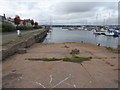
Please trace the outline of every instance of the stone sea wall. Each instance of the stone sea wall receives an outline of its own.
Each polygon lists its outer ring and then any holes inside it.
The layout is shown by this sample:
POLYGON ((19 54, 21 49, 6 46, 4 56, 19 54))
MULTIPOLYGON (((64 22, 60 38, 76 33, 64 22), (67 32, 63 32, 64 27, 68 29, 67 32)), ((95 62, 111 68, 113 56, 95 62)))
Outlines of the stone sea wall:
POLYGON ((35 43, 39 43, 42 42, 47 35, 48 30, 43 30, 43 31, 37 34, 35 34, 27 39, 23 41, 17 43, 6 49, 2 50, 2 60, 4 60, 9 57, 15 54, 16 53, 18 53, 18 50, 22 49, 21 50, 24 48, 25 49, 29 47, 35 43))

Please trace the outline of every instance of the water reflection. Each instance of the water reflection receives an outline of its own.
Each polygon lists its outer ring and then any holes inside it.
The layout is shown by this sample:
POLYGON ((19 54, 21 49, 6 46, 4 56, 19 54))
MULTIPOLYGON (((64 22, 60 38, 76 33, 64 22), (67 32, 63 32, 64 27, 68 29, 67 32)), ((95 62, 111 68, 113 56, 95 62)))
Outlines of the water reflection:
POLYGON ((46 43, 56 43, 71 42, 82 42, 82 41, 86 43, 91 43, 95 44, 100 43, 102 47, 103 46, 112 47, 116 48, 118 45, 118 37, 114 38, 116 37, 101 35, 94 35, 92 31, 86 31, 74 30, 70 30, 59 28, 53 28, 53 31, 49 33, 44 42, 44 43, 48 42, 46 43))

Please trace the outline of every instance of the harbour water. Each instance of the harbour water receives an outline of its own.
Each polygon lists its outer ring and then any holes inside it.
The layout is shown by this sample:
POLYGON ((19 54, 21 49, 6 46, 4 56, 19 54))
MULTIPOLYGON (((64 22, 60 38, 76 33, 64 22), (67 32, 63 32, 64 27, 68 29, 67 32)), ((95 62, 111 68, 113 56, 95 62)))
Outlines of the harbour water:
POLYGON ((119 37, 108 36, 102 35, 94 35, 92 31, 78 30, 71 30, 59 28, 53 28, 52 32, 50 34, 49 32, 46 38, 44 41, 44 43, 57 43, 72 42, 76 42, 80 43, 82 42, 87 43, 91 43, 95 44, 99 43, 102 45, 100 46, 110 47, 117 48, 118 44, 119 37))

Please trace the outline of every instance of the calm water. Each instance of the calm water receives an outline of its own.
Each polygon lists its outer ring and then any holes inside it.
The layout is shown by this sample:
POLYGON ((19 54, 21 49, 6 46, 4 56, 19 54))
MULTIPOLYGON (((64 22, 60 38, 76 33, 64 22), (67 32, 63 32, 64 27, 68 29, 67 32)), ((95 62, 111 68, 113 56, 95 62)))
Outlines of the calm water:
POLYGON ((50 34, 49 32, 44 42, 45 43, 56 43, 71 42, 80 42, 82 41, 86 43, 91 43, 95 44, 100 43, 102 47, 103 46, 112 47, 116 48, 118 44, 118 39, 120 38, 116 37, 116 38, 111 36, 99 35, 94 35, 92 31, 86 31, 74 30, 70 30, 59 28, 53 28, 53 30, 50 34))

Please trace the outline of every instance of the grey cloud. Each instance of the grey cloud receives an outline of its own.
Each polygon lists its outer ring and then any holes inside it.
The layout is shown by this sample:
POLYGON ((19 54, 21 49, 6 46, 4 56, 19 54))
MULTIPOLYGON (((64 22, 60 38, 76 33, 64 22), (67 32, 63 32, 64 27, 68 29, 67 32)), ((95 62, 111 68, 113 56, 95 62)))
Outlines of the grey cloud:
POLYGON ((55 8, 54 12, 62 13, 63 15, 63 13, 67 14, 72 13, 85 12, 92 10, 93 7, 94 9, 94 6, 92 4, 83 2, 79 3, 80 2, 73 2, 67 3, 69 2, 65 3, 61 3, 55 6, 55 8), (58 7, 60 8, 57 8, 58 7))
POLYGON ((60 3, 56 5, 55 4, 54 12, 59 13, 66 14, 73 13, 77 13, 84 12, 82 13, 94 10, 96 10, 96 8, 104 7, 108 9, 115 9, 116 6, 117 8, 117 3, 113 2, 68 2, 64 3, 60 3))
MULTIPOLYGON (((88 22, 92 23, 96 23, 96 15, 99 14, 98 18, 100 18, 101 19, 97 20, 97 23, 102 23, 104 18, 103 16, 110 14, 107 12, 111 12, 111 16, 113 16, 117 18, 115 14, 116 14, 117 8, 117 3, 115 2, 68 2, 52 3, 46 3, 42 4, 39 2, 16 2, 18 1, 11 3, 9 2, 0 4, 0 8, 2 8, 4 9, 0 11, 0 14, 7 13, 7 16, 9 16, 13 17, 17 14, 21 14, 19 15, 23 18, 29 18, 34 19, 39 22, 39 24, 51 23, 50 22, 50 18, 52 18, 52 21, 55 25, 56 23, 58 24, 62 23, 63 24, 71 23, 72 24, 79 24, 88 22), (100 15, 101 13, 101 17, 100 15)), ((115 18, 111 18, 111 23, 115 23, 115 18)), ((107 17, 106 20, 108 19, 107 17)))

